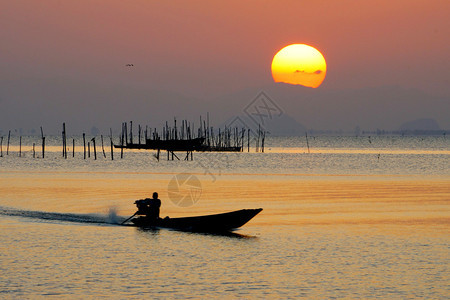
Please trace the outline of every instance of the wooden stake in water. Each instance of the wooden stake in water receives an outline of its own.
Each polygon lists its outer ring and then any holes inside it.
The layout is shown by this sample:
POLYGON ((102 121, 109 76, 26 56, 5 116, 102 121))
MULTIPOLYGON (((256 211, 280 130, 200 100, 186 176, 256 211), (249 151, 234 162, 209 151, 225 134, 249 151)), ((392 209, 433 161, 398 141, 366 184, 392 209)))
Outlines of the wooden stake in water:
POLYGON ((256 144, 256 152, 259 152, 259 148, 260 136, 261 131, 260 128, 260 124, 258 124, 258 136, 256 144))
POLYGON ((33 143, 33 158, 35 158, 35 143, 33 143))
POLYGON ((3 141, 3 135, 0 139, 0 157, 3 157, 2 145, 3 141))
POLYGON ((264 148, 265 136, 266 132, 264 130, 262 133, 262 137, 261 148, 262 152, 264 152, 264 148))
POLYGON ((244 144, 245 132, 245 128, 242 128, 241 144, 241 152, 245 151, 243 150, 244 148, 244 144))
POLYGON ((114 160, 113 143, 112 136, 112 128, 110 128, 110 138, 111 154, 111 160, 114 160))
POLYGON ((125 144, 128 144, 128 137, 127 128, 127 124, 128 123, 124 122, 124 127, 125 141, 124 139, 125 144))
POLYGON ((309 144, 307 132, 305 132, 307 145, 308 151, 309 154, 310 152, 309 144))
POLYGON ((7 150, 7 155, 9 155, 9 149, 10 139, 10 135, 11 131, 9 129, 8 135, 7 150))
POLYGON ((63 141, 63 152, 62 154, 65 159, 67 159, 67 145, 66 134, 65 123, 63 123, 62 139, 63 141))
POLYGON ((96 152, 96 149, 95 136, 94 139, 93 137, 91 141, 93 142, 94 156, 95 161, 97 158, 96 152))
POLYGON ((248 152, 250 152, 250 129, 248 129, 248 152))
POLYGON ((20 139, 19 152, 19 157, 21 157, 21 148, 22 142, 22 138, 20 135, 20 139))
POLYGON ((72 150, 73 154, 73 158, 75 155, 75 139, 73 139, 73 152, 72 150))
POLYGON ((102 150, 104 157, 105 158, 106 158, 105 149, 104 151, 104 146, 103 135, 101 135, 102 150))
POLYGON ((141 144, 141 126, 142 125, 138 124, 138 144, 141 144))
POLYGON ((45 138, 43 133, 43 129, 41 125, 40 130, 41 128, 42 147, 42 158, 45 158, 45 138))
POLYGON ((86 146, 85 133, 83 133, 83 138, 84 152, 84 159, 86 159, 86 146))
POLYGON ((122 134, 120 139, 121 145, 121 159, 123 159, 123 154, 124 138, 124 122, 122 125, 122 134))
POLYGON ((207 120, 206 124, 207 130, 207 136, 208 146, 212 145, 210 143, 210 127, 209 123, 210 125, 209 120, 209 112, 207 112, 207 120))

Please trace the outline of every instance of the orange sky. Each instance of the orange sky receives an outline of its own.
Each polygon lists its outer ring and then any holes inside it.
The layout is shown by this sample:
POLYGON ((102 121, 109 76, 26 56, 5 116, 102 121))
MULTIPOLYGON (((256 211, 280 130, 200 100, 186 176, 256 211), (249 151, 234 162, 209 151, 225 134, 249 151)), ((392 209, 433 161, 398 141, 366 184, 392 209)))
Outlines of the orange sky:
POLYGON ((113 80, 126 79, 114 68, 130 61, 137 66, 134 79, 144 84, 149 79, 164 82, 171 79, 191 91, 207 83, 211 92, 236 88, 247 85, 255 85, 271 80, 270 71, 271 58, 280 48, 290 43, 309 43, 323 52, 329 65, 329 72, 324 88, 347 88, 356 86, 392 84, 419 86, 426 90, 448 94, 450 40, 450 3, 445 1, 225 1, 219 4, 215 1, 125 1, 33 1, 14 0, 2 3, 0 22, 2 69, 22 76, 22 72, 41 73, 43 68, 48 73, 102 77, 113 80))
POLYGON ((111 84, 117 83, 154 89, 169 90, 191 97, 206 99, 250 87, 258 87, 273 83, 270 68, 273 55, 281 48, 292 43, 307 43, 319 49, 325 57, 328 67, 326 79, 320 88, 324 90, 349 89, 390 85, 405 88, 415 88, 434 95, 450 97, 450 1, 401 0, 337 1, 212 1, 88 0, 67 1, 57 0, 2 0, 0 12, 0 80, 20 79, 25 77, 46 78, 59 77, 88 80, 92 82, 111 84), (133 69, 123 67, 128 63, 135 64, 133 69))

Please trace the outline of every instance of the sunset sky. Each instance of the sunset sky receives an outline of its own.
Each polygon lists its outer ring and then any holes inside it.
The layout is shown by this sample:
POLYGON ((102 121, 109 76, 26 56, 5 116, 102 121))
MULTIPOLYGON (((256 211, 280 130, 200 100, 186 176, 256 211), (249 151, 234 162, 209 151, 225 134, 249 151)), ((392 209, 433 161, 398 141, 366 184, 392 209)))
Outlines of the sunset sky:
POLYGON ((357 125, 369 129, 376 128, 397 129, 401 123, 420 118, 435 118, 443 129, 450 129, 450 29, 450 1, 419 0, 373 1, 220 1, 80 0, 76 1, 44 0, 0 0, 0 131, 15 128, 37 128, 41 125, 58 127, 61 121, 73 122, 74 128, 84 129, 83 123, 109 128, 133 117, 137 119, 160 120, 173 117, 190 118, 208 111, 222 121, 236 113, 253 99, 242 99, 225 103, 228 98, 236 99, 244 91, 256 92, 267 89, 289 115, 309 128, 336 129, 350 129, 357 125), (278 50, 291 43, 305 43, 322 51, 327 63, 327 75, 321 86, 314 90, 307 88, 289 89, 290 100, 277 94, 271 74, 271 61, 278 50), (346 93, 369 99, 373 108, 382 110, 377 104, 399 102, 398 113, 369 121, 349 104, 345 112, 333 113, 331 109, 339 99, 348 98, 346 93), (401 111, 411 94, 414 102, 406 115, 401 111), (387 98, 391 88, 396 91, 391 100, 387 98), (431 100, 435 110, 424 111, 430 104, 431 100), (385 99, 377 100, 377 93, 381 93, 385 99), (336 119, 330 120, 327 115, 335 115, 336 119), (346 120, 357 118, 352 124, 346 120), (308 114, 303 113, 308 106, 308 114))

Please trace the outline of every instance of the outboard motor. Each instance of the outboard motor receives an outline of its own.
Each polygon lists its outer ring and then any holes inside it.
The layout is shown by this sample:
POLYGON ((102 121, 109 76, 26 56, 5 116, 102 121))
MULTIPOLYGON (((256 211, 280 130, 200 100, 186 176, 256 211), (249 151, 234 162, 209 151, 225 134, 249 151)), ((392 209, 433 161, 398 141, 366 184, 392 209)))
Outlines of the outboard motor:
POLYGON ((133 203, 137 205, 138 210, 136 214, 139 215, 147 215, 148 213, 148 203, 147 199, 140 199, 142 200, 137 200, 133 203))

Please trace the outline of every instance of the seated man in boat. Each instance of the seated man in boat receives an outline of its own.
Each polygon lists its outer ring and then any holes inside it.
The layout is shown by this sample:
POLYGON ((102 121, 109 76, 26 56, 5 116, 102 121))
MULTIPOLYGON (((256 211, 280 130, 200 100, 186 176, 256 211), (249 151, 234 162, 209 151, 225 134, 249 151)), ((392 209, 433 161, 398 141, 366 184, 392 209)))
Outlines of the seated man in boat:
POLYGON ((154 191, 153 195, 153 199, 148 198, 141 200, 139 200, 135 201, 136 207, 137 205, 138 210, 137 214, 141 215, 145 215, 148 219, 154 220, 159 219, 161 201, 158 197, 158 193, 154 191))

